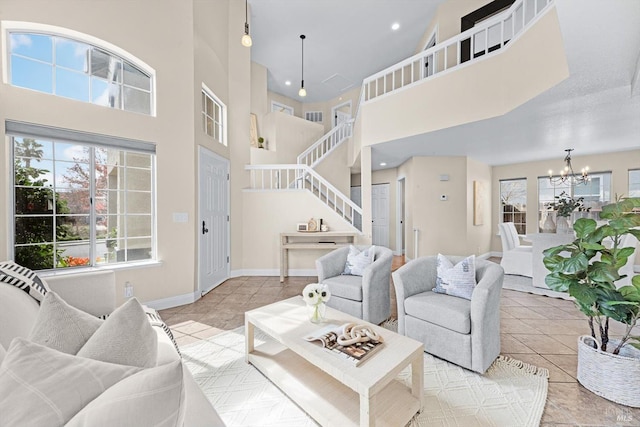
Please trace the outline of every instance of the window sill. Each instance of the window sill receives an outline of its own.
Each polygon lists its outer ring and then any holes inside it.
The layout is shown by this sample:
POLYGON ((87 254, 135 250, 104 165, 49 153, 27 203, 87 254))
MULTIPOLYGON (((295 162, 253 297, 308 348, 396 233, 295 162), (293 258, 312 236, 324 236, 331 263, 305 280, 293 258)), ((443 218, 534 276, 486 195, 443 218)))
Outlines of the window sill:
POLYGON ((159 267, 163 264, 162 261, 156 260, 145 261, 119 264, 105 265, 82 268, 71 268, 51 270, 44 272, 38 272, 38 275, 45 278, 53 276, 92 272, 103 271, 116 271, 141 268, 159 267))

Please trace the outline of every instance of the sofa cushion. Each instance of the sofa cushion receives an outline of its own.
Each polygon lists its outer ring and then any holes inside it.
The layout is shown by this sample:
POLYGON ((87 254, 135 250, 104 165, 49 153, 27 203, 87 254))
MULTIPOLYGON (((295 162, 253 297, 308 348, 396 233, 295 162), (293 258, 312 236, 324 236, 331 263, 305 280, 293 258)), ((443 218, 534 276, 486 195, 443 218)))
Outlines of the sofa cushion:
POLYGON ((0 283, 0 343, 7 350, 11 342, 15 337, 28 337, 32 329, 38 314, 39 308, 38 302, 24 291, 6 283, 0 283))
POLYGON ((179 360, 168 364, 143 370, 119 382, 111 387, 92 401, 69 421, 66 427, 106 427, 131 425, 166 426, 182 426, 185 412, 185 390, 183 378, 183 365, 179 360))
POLYGON ((362 301, 362 276, 346 275, 341 275, 323 280, 323 284, 327 285, 333 297, 343 298, 355 301, 362 301))
POLYGON ((41 302, 46 294, 50 290, 46 282, 38 276, 35 272, 12 261, 0 262, 0 282, 7 283, 25 291, 37 301, 41 302))
POLYGON ((102 324, 101 320, 68 304, 54 292, 48 292, 42 303, 32 330, 29 336, 31 341, 65 353, 75 355, 102 324))
POLYGON ((476 285, 475 273, 475 254, 464 259, 455 265, 445 256, 438 254, 437 259, 437 269, 436 286, 432 289, 435 292, 463 298, 470 300, 474 289, 476 285))
POLYGON ((5 358, 6 352, 1 343, 0 346, 0 365, 5 358))
POLYGON ((343 274, 348 275, 362 276, 364 274, 364 270, 374 261, 375 251, 375 246, 371 246, 362 250, 361 250, 350 244, 346 263, 343 274))
POLYGON ((136 367, 112 364, 69 355, 29 341, 23 338, 15 338, 12 343, 0 367, 0 420, 3 427, 42 426, 52 427, 65 425, 70 419, 92 400, 123 379, 139 371, 136 367))
POLYGON ((151 367, 156 365, 157 353, 157 336, 149 322, 148 318, 139 302, 136 298, 131 298, 112 313, 95 332, 76 355, 106 362, 142 367, 151 367))
POLYGON ((421 320, 435 324, 462 334, 470 334, 471 330, 470 310, 471 304, 470 300, 432 292, 424 292, 411 296, 404 301, 405 314, 421 320))

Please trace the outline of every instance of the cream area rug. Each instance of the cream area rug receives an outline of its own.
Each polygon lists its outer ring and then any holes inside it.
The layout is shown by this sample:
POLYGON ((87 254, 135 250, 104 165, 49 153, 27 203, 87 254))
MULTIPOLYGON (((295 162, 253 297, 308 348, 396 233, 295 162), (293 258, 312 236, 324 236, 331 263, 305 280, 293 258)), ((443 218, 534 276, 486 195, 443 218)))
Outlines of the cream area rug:
MULTIPOLYGON (((483 376, 424 353, 424 410, 411 421, 410 426, 447 426, 465 427, 478 426, 515 427, 538 426, 544 409, 548 386, 548 370, 500 356, 483 376)), ((283 426, 300 427, 317 425, 310 417, 258 371, 244 361, 244 328, 241 327, 200 342, 181 347, 183 358, 195 379, 214 406, 227 426, 283 426)), ((408 369, 399 374, 398 380, 410 382, 410 373, 408 369)), ((270 338, 256 329, 256 344, 270 338)))

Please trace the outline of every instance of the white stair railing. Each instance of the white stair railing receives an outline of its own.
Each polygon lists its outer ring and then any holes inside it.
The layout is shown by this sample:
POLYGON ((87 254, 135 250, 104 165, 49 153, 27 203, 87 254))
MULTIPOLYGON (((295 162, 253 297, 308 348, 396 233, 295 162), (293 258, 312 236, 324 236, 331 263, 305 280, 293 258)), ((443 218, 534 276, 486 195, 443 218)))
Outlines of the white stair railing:
POLYGON ((362 216, 362 209, 309 166, 302 164, 277 164, 275 165, 248 165, 244 168, 250 172, 250 190, 269 191, 287 191, 296 190, 309 191, 351 225, 355 227, 353 222, 357 214, 362 216))
POLYGON ((297 157, 297 163, 307 165, 313 168, 329 154, 348 138, 352 136, 352 131, 353 119, 344 122, 336 126, 329 132, 324 135, 297 157))
POLYGON ((367 78, 363 82, 360 105, 381 96, 415 84, 443 72, 454 69, 496 50, 503 48, 508 42, 512 41, 520 35, 526 27, 532 24, 549 9, 554 0, 516 0, 510 8, 466 31, 367 78), (469 58, 463 58, 462 52, 469 53, 469 58))

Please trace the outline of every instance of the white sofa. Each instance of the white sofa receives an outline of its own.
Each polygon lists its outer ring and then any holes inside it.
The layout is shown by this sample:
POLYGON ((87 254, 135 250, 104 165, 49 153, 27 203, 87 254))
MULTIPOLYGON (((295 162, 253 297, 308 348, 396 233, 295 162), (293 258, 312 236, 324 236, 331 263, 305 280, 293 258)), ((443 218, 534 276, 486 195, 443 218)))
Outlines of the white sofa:
MULTIPOLYGON (((86 312, 98 316, 109 314, 116 308, 115 287, 115 274, 109 271, 50 276, 45 279, 50 288, 69 304, 86 312)), ((8 284, 0 283, 0 362, 14 337, 28 337, 37 316, 39 306, 35 300, 24 291, 8 284)), ((185 404, 185 418, 183 427, 201 427, 224 426, 223 422, 191 375, 188 369, 184 366, 185 404)), ((158 338, 158 348, 157 365, 162 365, 180 359, 170 338, 160 327, 154 327, 158 338)))

